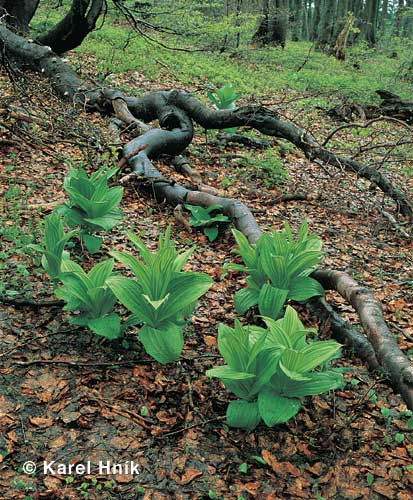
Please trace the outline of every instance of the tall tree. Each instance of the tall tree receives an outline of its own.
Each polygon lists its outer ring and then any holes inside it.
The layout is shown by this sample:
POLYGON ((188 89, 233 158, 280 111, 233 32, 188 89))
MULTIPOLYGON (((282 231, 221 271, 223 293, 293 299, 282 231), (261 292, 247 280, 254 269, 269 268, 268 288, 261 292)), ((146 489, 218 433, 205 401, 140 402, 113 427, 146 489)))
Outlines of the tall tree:
POLYGON ((406 37, 412 37, 413 31, 413 0, 406 0, 402 23, 402 35, 406 37))
POLYGON ((318 27, 320 22, 321 12, 321 0, 315 0, 314 3, 312 18, 311 31, 310 39, 313 41, 317 40, 318 36, 318 27))
POLYGON ((380 34, 382 35, 384 34, 386 30, 386 26, 389 12, 388 13, 389 7, 388 0, 383 0, 382 2, 380 16, 380 34))
POLYGON ((334 37, 334 25, 336 16, 337 2, 336 0, 322 0, 321 6, 320 17, 320 21, 318 27, 318 31, 317 46, 320 48, 326 48, 330 46, 335 42, 334 37))
POLYGON ((260 45, 272 45, 285 47, 288 32, 289 18, 288 0, 263 0, 262 9, 263 17, 253 38, 254 41, 260 45))
POLYGON ((377 29, 379 0, 366 0, 364 16, 364 36, 370 47, 375 47, 377 40, 377 29))
POLYGON ((398 0, 398 5, 395 17, 393 28, 393 34, 400 37, 401 33, 403 20, 403 16, 405 5, 404 0, 398 0))

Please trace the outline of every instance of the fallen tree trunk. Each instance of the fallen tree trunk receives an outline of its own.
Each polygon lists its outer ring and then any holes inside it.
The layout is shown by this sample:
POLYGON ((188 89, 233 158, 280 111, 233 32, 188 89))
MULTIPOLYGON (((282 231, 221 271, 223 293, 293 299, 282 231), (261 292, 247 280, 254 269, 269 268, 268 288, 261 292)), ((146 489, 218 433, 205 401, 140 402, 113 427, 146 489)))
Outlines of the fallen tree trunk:
MULTIPOLYGON (((248 106, 232 110, 210 110, 188 93, 178 90, 156 92, 140 98, 128 97, 113 89, 96 89, 84 83, 73 70, 47 47, 37 45, 13 33, 0 22, 0 37, 5 55, 23 65, 44 73, 50 80, 58 94, 74 103, 95 111, 130 117, 124 105, 136 119, 148 122, 158 119, 163 129, 151 129, 128 143, 124 149, 124 157, 132 168, 136 177, 158 201, 166 201, 175 206, 184 202, 196 205, 209 206, 217 203, 223 205, 223 212, 233 219, 235 225, 254 244, 262 233, 251 211, 242 202, 187 189, 163 177, 150 160, 162 154, 177 155, 189 145, 193 137, 192 119, 206 129, 222 129, 241 126, 252 127, 267 135, 286 139, 301 149, 310 160, 318 159, 338 167, 350 170, 374 183, 395 200, 404 214, 413 219, 413 210, 410 202, 402 192, 394 187, 386 177, 376 170, 338 156, 319 145, 312 135, 293 124, 280 119, 277 113, 259 106, 248 106)), ((395 388, 400 391, 409 407, 413 409, 413 373, 408 361, 397 347, 384 321, 379 304, 372 298, 372 294, 363 289, 347 275, 338 271, 317 271, 316 275, 327 287, 336 287, 356 308, 378 360, 390 378, 395 388)))
POLYGON ((362 360, 367 362, 368 366, 373 370, 379 370, 381 366, 377 359, 376 354, 369 340, 349 323, 342 318, 324 298, 320 297, 314 297, 306 304, 308 309, 321 320, 322 324, 327 324, 331 329, 332 335, 336 340, 344 345, 359 356, 362 360))
POLYGON ((410 125, 413 124, 413 102, 404 101, 397 95, 385 90, 379 90, 375 92, 380 96, 381 100, 380 105, 365 105, 358 103, 350 103, 342 104, 328 110, 327 113, 332 118, 347 122, 351 122, 354 118, 369 119, 378 118, 384 116, 393 118, 405 122, 410 125))

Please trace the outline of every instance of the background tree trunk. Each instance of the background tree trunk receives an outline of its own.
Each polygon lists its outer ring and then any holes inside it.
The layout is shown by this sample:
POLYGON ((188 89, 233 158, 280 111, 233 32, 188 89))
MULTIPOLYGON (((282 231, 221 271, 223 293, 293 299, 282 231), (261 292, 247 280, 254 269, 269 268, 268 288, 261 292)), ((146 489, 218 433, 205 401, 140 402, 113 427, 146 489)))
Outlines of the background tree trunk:
POLYGON ((320 15, 320 22, 318 28, 318 32, 317 47, 325 49, 332 45, 334 38, 334 21, 336 16, 336 12, 337 6, 336 0, 322 0, 320 15))
POLYGON ((35 13, 38 7, 39 0, 0 0, 0 12, 2 8, 6 11, 9 16, 6 21, 8 25, 13 27, 17 29, 22 32, 28 32, 29 28, 29 24, 35 13))
POLYGON ((377 32, 378 10, 379 4, 378 0, 367 0, 366 2, 364 18, 364 36, 370 47, 375 47, 377 40, 377 32))
POLYGON ((79 46, 87 35, 95 29, 96 23, 102 11, 105 4, 105 0, 73 0, 70 10, 64 18, 53 28, 45 34, 38 37, 37 42, 43 45, 51 47, 52 50, 58 54, 62 54, 79 46))

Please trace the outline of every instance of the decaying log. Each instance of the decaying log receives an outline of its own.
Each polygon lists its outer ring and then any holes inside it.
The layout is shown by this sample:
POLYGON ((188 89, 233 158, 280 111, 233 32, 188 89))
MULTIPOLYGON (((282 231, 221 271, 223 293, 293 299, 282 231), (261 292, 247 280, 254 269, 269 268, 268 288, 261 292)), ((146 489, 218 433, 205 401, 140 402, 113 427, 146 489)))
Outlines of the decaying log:
POLYGON ((376 93, 380 96, 381 100, 380 105, 364 105, 360 103, 347 103, 336 106, 326 111, 327 114, 334 119, 349 122, 361 117, 364 120, 377 118, 383 116, 391 117, 409 124, 413 124, 413 102, 404 101, 397 95, 385 90, 377 90, 376 93))
POLYGON ((361 323, 374 350, 378 361, 391 381, 394 388, 400 392, 409 408, 413 410, 413 365, 399 348, 395 339, 384 320, 381 304, 377 300, 369 289, 361 286, 347 274, 341 271, 325 270, 317 270, 311 275, 319 281, 326 290, 335 290, 352 305, 359 315, 361 323))
POLYGON ((265 139, 258 138, 250 136, 238 134, 223 133, 217 135, 217 143, 220 144, 232 143, 236 143, 240 144, 259 149, 263 149, 267 148, 271 146, 271 142, 265 139))
POLYGON ((306 304, 308 309, 314 314, 325 324, 331 328, 332 336, 339 342, 346 346, 355 353, 363 360, 367 362, 368 366, 373 370, 379 370, 381 367, 377 359, 375 352, 371 344, 365 336, 357 330, 348 322, 343 319, 323 297, 314 297, 306 304))

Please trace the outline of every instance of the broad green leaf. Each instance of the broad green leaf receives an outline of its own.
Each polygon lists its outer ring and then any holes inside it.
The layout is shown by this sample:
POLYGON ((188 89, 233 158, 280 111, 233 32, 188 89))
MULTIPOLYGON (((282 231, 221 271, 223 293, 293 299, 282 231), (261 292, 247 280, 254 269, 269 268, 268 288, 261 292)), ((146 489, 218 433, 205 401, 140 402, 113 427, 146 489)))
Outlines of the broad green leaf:
POLYGON ((256 258, 255 255, 255 250, 253 246, 249 243, 245 235, 239 231, 233 228, 232 232, 234 236, 239 247, 239 249, 234 250, 233 253, 239 254, 242 258, 247 267, 252 268, 254 267, 256 258))
POLYGON ((238 314, 243 314, 249 309, 257 304, 258 304, 259 295, 259 291, 247 287, 240 290, 235 293, 234 298, 234 306, 238 314))
POLYGON ((141 287, 137 282, 129 278, 117 276, 107 279, 107 284, 118 299, 124 306, 144 322, 151 326, 155 326, 153 310, 149 304, 144 300, 141 287))
POLYGON ((84 220, 90 224, 106 231, 108 231, 118 224, 122 217, 122 213, 117 209, 113 209, 112 211, 108 212, 103 215, 99 217, 85 217, 84 220))
POLYGON ((110 255, 120 262, 133 272, 142 288, 142 289, 146 294, 150 293, 151 289, 151 277, 148 268, 141 262, 135 257, 127 253, 120 252, 116 251, 111 251, 110 255))
POLYGON ((82 234, 82 239, 88 251, 92 254, 97 253, 99 250, 102 244, 103 240, 99 237, 87 234, 82 234))
POLYGON ((237 371, 233 369, 230 366, 226 365, 225 366, 221 366, 213 368, 207 371, 206 375, 210 377, 215 377, 219 378, 223 380, 248 380, 255 379, 255 375, 253 373, 241 372, 237 371))
POLYGON ((266 388, 261 390, 258 396, 258 404, 259 414, 268 427, 272 427, 275 425, 287 422, 297 414, 301 407, 300 400, 282 396, 277 394, 269 388, 266 388))
POLYGON ((235 322, 237 328, 233 329, 221 323, 218 328, 218 348, 220 353, 231 368, 237 371, 243 372, 248 364, 249 348, 249 337, 247 328, 242 327, 242 326, 237 319, 235 322))
POLYGON ((332 340, 328 341, 321 341, 315 342, 307 346, 303 349, 301 351, 302 358, 298 365, 298 371, 304 372, 305 371, 309 371, 333 358, 336 354, 341 348, 340 344, 332 340))
POLYGON ((171 281, 170 286, 171 293, 168 299, 161 306, 157 311, 158 313, 158 317, 164 320, 175 318, 177 314, 204 294, 212 285, 213 281, 208 275, 199 273, 182 273, 177 276, 171 281))
POLYGON ((87 324, 90 329, 95 333, 100 336, 102 336, 111 340, 119 338, 120 334, 120 317, 116 314, 109 315, 90 320, 89 320, 87 324))
POLYGON ((147 353, 160 363, 165 364, 178 360, 181 354, 184 343, 182 329, 178 326, 171 322, 167 322, 159 329, 153 328, 147 325, 141 328, 139 332, 139 337, 147 353))
POLYGON ((207 239, 211 242, 213 241, 217 238, 219 231, 219 230, 217 226, 213 226, 209 227, 204 227, 203 230, 204 234, 209 238, 207 239))
POLYGON ((261 420, 258 409, 258 402, 251 402, 240 400, 236 400, 229 403, 226 414, 228 426, 232 427, 241 428, 246 430, 251 431, 256 428, 259 424, 261 420))
POLYGON ((300 301, 305 301, 312 297, 317 296, 324 296, 324 290, 320 283, 314 279, 309 277, 299 277, 292 279, 290 284, 289 297, 291 300, 300 301))
POLYGON ((287 299, 288 294, 288 290, 279 289, 274 287, 270 285, 263 285, 260 292, 258 302, 258 306, 260 314, 274 319, 278 318, 287 299))
POLYGON ((140 256, 142 257, 146 264, 150 264, 152 261, 153 256, 149 250, 146 247, 143 242, 138 236, 131 232, 130 232, 128 233, 127 234, 129 239, 138 249, 140 256))
POLYGON ((97 264, 89 271, 88 275, 94 286, 97 287, 104 286, 106 279, 108 279, 112 272, 114 265, 114 259, 107 259, 97 264))
POLYGON ((329 371, 325 372, 319 372, 309 373, 307 376, 308 380, 304 381, 289 381, 289 383, 285 385, 285 393, 292 397, 301 397, 320 394, 332 390, 342 387, 344 382, 343 377, 340 373, 329 371))
POLYGON ((321 262, 322 258, 321 252, 317 251, 308 251, 295 256, 292 260, 288 262, 287 269, 288 275, 292 278, 299 276, 303 272, 310 269, 321 262))

